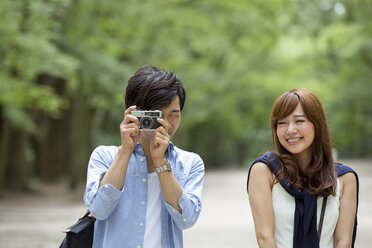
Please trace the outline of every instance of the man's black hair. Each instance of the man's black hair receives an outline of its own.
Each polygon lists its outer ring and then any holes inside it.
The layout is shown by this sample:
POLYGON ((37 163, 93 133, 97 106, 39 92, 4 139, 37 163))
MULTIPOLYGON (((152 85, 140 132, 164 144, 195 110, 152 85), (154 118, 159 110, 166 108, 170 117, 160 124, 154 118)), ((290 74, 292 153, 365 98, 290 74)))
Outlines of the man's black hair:
POLYGON ((179 95, 180 105, 180 110, 182 111, 186 97, 186 93, 182 83, 173 72, 169 72, 151 65, 145 65, 138 69, 132 77, 128 80, 128 84, 126 88, 125 99, 125 106, 128 108, 133 105, 137 105, 137 109, 144 110, 159 110, 167 106, 171 103, 175 96, 179 95))

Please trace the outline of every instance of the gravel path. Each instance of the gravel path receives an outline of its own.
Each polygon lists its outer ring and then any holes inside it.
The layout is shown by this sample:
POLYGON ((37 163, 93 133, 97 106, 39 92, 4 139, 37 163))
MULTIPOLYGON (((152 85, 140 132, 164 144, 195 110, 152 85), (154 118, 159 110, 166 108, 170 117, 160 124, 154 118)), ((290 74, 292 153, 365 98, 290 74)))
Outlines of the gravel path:
MULTIPOLYGON (((71 193, 60 186, 46 185, 38 193, 22 194, 13 194, 7 193, 0 201, 0 248, 49 248, 58 247, 64 236, 62 230, 75 222, 77 218, 85 213, 85 208, 82 200, 83 188, 71 193)), ((257 247, 251 213, 245 187, 247 170, 232 170, 230 171, 207 171, 203 196, 203 210, 196 225, 190 229, 184 231, 184 247, 203 248, 257 247)), ((372 241, 371 229, 372 225, 372 175, 372 160, 343 160, 345 164, 352 166, 358 172, 360 179, 360 196, 358 233, 356 247, 361 248, 371 247, 372 241)))

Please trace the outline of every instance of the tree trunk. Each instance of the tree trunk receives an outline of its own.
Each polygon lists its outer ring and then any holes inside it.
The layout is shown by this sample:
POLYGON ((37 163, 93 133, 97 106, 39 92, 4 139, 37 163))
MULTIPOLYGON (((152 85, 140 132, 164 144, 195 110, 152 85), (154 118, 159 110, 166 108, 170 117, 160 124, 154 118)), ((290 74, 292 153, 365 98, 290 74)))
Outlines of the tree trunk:
POLYGON ((18 129, 12 129, 10 133, 10 147, 8 151, 9 157, 8 161, 7 180, 7 186, 14 189, 19 190, 26 190, 29 177, 29 173, 27 157, 27 150, 29 146, 29 134, 22 130, 18 129))
MULTIPOLYGON (((32 118, 39 128, 39 135, 33 139, 33 144, 36 155, 35 165, 37 173, 41 180, 46 181, 55 181, 65 174, 64 170, 68 161, 69 132, 70 110, 62 111, 61 117, 58 119, 47 117, 44 112, 36 110, 31 113, 32 118)), ((39 74, 36 82, 40 85, 46 85, 52 87, 56 94, 63 97, 65 93, 65 87, 66 83, 64 79, 45 74, 39 74)))
POLYGON ((92 114, 88 106, 86 97, 85 97, 83 88, 84 84, 82 77, 79 81, 79 86, 78 90, 71 101, 71 107, 70 137, 69 153, 70 157, 69 160, 70 160, 68 173, 69 183, 71 188, 75 188, 79 182, 85 179, 87 166, 89 158, 90 146, 90 135, 92 118, 92 114))
POLYGON ((0 161, 0 193, 4 190, 7 180, 6 174, 8 167, 8 163, 9 143, 10 138, 9 140, 10 129, 8 120, 4 118, 1 109, 0 110, 0 161))

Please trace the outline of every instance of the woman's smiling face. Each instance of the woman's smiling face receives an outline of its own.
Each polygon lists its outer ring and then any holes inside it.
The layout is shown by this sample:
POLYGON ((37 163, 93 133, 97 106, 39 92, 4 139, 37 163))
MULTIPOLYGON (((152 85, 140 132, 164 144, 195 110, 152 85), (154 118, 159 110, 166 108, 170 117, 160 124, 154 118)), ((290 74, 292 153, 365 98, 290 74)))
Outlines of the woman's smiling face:
POLYGON ((314 140, 315 133, 314 124, 308 120, 302 108, 301 104, 298 104, 295 110, 289 115, 284 118, 279 120, 277 124, 276 132, 280 143, 286 150, 294 155, 298 155, 302 157, 304 154, 306 157, 311 156, 311 146, 314 140))

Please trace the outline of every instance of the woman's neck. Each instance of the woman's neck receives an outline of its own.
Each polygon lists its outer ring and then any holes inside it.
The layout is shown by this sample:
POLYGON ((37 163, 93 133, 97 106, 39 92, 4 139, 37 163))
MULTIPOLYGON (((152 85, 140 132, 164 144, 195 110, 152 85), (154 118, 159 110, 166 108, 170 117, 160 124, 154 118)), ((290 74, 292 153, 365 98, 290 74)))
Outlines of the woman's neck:
POLYGON ((302 152, 304 153, 296 154, 295 155, 296 159, 298 163, 298 164, 303 171, 305 171, 305 170, 309 165, 311 161, 311 155, 312 154, 308 153, 302 152))

